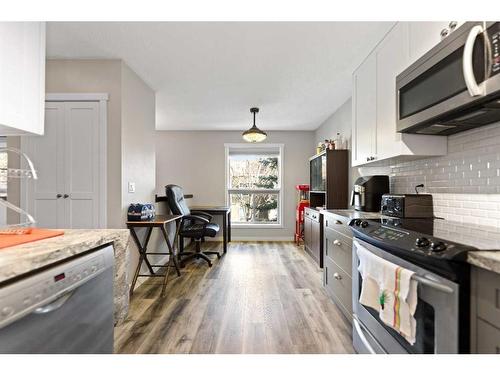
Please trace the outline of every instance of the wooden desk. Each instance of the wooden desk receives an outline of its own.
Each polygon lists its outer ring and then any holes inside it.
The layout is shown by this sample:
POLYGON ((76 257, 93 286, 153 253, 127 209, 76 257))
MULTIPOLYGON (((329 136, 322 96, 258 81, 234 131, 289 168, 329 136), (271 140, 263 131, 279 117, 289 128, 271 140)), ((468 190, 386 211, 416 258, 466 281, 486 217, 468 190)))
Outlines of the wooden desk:
POLYGON ((193 206, 189 207, 191 211, 202 211, 212 215, 219 215, 223 217, 223 252, 227 254, 227 246, 228 242, 231 242, 231 211, 230 207, 226 206, 193 206))
POLYGON ((132 296, 135 285, 137 281, 138 277, 164 277, 161 294, 163 297, 168 278, 169 270, 173 265, 176 269, 177 275, 180 276, 179 266, 177 260, 177 240, 180 227, 180 220, 183 215, 157 215, 154 219, 146 221, 127 221, 126 224, 131 233, 132 238, 136 244, 140 254, 140 259, 134 275, 130 291, 130 296, 132 296), (147 248, 153 228, 159 228, 162 233, 167 245, 169 252, 165 253, 147 252, 147 248), (169 255, 169 261, 163 265, 159 265, 151 264, 146 255, 169 255), (171 242, 166 229, 166 224, 176 221, 176 229, 173 243, 171 242), (147 228, 145 239, 143 244, 139 239, 136 232, 136 228, 147 228), (144 261, 147 266, 150 274, 140 274, 141 265, 144 261), (160 275, 155 272, 153 268, 167 268, 165 275, 160 275))

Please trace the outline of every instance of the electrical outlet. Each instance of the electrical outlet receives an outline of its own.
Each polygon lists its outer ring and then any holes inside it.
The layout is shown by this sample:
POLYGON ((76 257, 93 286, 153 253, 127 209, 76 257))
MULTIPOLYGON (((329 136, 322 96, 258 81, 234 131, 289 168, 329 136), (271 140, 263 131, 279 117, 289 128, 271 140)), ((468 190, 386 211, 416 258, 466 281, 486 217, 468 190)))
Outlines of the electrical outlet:
POLYGON ((135 182, 129 182, 128 185, 128 192, 131 193, 135 193, 136 189, 136 186, 135 182))

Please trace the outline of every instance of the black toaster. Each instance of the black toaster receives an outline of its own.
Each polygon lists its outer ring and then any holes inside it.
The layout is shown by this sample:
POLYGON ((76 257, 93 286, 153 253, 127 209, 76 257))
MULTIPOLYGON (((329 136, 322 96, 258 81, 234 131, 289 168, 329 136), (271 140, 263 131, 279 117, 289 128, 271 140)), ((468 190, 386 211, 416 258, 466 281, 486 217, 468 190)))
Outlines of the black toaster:
POLYGON ((381 202, 381 214, 401 218, 430 218, 434 217, 433 210, 433 202, 432 195, 428 194, 383 194, 381 202))

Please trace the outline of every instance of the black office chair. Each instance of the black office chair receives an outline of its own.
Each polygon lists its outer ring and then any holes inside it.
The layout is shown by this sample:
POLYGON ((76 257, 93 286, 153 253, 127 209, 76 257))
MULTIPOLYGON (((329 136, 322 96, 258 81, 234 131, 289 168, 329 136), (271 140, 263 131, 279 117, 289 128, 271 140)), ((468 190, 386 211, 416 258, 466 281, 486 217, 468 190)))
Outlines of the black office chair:
POLYGON ((215 254, 219 258, 221 257, 220 253, 215 251, 201 251, 201 243, 205 237, 215 237, 219 230, 219 225, 211 222, 213 215, 199 211, 191 211, 187 205, 185 200, 183 191, 181 187, 177 185, 168 185, 165 187, 166 191, 167 201, 171 211, 174 214, 183 215, 181 221, 179 233, 181 246, 179 256, 182 264, 189 259, 198 258, 206 260, 209 266, 212 266, 211 259, 206 255, 211 255, 215 254), (195 243, 195 252, 183 252, 183 237, 194 239, 195 243))

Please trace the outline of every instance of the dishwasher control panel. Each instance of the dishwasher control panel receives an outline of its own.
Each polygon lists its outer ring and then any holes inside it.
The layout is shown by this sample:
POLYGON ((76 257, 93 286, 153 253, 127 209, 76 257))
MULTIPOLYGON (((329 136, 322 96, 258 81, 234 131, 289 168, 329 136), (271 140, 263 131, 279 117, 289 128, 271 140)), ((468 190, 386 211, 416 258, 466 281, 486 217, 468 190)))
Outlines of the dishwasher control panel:
POLYGON ((0 328, 21 317, 30 313, 36 313, 48 305, 62 297, 90 279, 94 278, 103 271, 113 265, 114 259, 112 246, 108 246, 88 254, 41 272, 0 288, 0 328))

